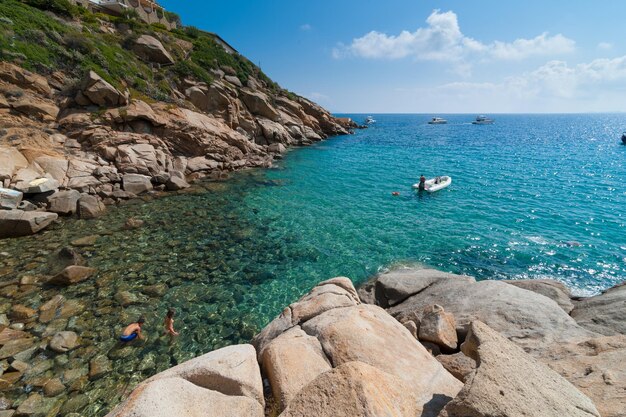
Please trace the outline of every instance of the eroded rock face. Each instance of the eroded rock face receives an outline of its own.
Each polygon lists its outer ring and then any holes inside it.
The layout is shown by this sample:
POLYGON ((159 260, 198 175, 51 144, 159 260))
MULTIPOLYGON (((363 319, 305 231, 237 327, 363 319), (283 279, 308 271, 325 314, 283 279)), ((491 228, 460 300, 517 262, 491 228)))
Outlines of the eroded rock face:
POLYGON ((466 384, 457 397, 446 405, 443 415, 450 417, 485 416, 533 416, 560 417, 564 416, 581 417, 600 416, 591 400, 579 391, 564 378, 526 353, 519 347, 480 321, 473 321, 470 326, 470 331, 462 349, 465 354, 477 360, 477 369, 468 379, 466 384))
POLYGON ((41 94, 45 96, 50 96, 52 92, 47 80, 45 77, 35 74, 13 64, 4 61, 0 63, 0 79, 23 88, 25 88, 41 94))
POLYGON ((436 305, 427 307, 424 311, 420 324, 418 336, 420 341, 430 342, 439 345, 442 350, 447 350, 454 351, 457 347, 456 323, 453 315, 444 311, 443 307, 436 305))

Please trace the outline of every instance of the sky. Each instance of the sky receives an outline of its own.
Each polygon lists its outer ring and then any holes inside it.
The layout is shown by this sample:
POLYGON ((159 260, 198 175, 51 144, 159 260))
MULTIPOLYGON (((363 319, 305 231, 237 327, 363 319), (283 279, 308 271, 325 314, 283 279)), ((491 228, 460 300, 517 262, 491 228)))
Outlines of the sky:
POLYGON ((283 87, 315 101, 336 113, 553 113, 626 111, 626 1, 622 0, 527 0, 523 1, 491 0, 360 0, 268 0, 264 1, 240 0, 217 1, 195 0, 160 0, 164 7, 179 14, 184 24, 218 33, 283 87))

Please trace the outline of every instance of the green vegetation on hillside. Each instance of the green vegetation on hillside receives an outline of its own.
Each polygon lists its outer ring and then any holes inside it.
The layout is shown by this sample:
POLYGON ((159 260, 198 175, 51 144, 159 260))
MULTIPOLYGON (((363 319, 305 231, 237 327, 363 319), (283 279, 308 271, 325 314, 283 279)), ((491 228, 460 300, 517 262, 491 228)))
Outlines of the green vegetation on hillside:
MULTIPOLYGON (((0 60, 13 62, 38 73, 47 74, 60 70, 78 81, 87 70, 93 70, 118 88, 128 87, 133 95, 146 99, 165 101, 171 100, 174 83, 186 77, 209 83, 214 79, 211 71, 227 66, 233 68, 239 79, 244 83, 252 76, 264 82, 271 91, 278 92, 281 88, 251 62, 240 54, 229 54, 217 43, 212 35, 191 26, 169 31, 163 25, 155 24, 149 25, 139 20, 131 11, 119 17, 98 13, 92 13, 65 0, 1 0, 0 5, 0 60), (137 38, 144 33, 158 37, 176 61, 175 65, 162 67, 141 61, 130 49, 137 38)), ((174 13, 166 12, 168 19, 180 19, 174 13)))

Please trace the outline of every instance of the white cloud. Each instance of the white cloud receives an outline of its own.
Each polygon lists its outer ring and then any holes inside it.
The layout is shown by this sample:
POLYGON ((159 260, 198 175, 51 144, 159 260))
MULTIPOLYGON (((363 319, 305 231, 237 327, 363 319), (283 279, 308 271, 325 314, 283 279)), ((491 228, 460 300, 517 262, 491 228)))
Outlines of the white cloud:
POLYGON ((601 42, 597 45, 598 49, 605 50, 607 50, 612 49, 613 45, 611 43, 605 42, 601 42))
POLYGON ((397 35, 390 35, 374 31, 370 32, 359 38, 355 38, 348 46, 340 44, 333 51, 333 57, 338 58, 346 56, 354 56, 372 59, 396 59, 411 57, 421 60, 448 61, 461 61, 470 56, 475 56, 506 60, 519 60, 535 55, 547 55, 568 53, 573 51, 575 47, 575 42, 560 34, 553 36, 544 33, 531 39, 518 39, 510 43, 499 41, 487 44, 466 36, 461 32, 456 13, 451 11, 445 12, 434 10, 426 21, 427 27, 418 28, 415 32, 403 31, 397 35))
POLYGON ((300 28, 301 31, 308 31, 312 30, 312 26, 309 24, 308 23, 301 25, 300 28))
MULTIPOLYGON (((518 76, 509 77, 500 83, 485 83, 457 82, 445 84, 423 92, 429 99, 437 102, 466 107, 483 104, 498 112, 517 111, 595 111, 626 110, 623 97, 626 92, 626 56, 612 59, 597 59, 588 63, 570 65, 563 61, 550 61, 536 69, 518 76)), ((458 111, 450 109, 445 111, 458 111)))

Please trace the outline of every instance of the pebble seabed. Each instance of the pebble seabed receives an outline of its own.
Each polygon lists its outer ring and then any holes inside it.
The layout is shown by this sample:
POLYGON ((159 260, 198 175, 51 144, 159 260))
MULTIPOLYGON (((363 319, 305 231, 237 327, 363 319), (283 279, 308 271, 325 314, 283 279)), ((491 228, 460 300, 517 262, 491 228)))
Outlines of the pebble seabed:
POLYGON ((34 393, 43 395, 28 400, 45 415, 79 413, 85 416, 103 416, 126 397, 139 382, 156 373, 208 351, 232 344, 248 342, 261 327, 315 283, 314 276, 309 283, 289 284, 278 282, 279 268, 288 258, 315 257, 317 253, 289 247, 282 239, 273 239, 267 228, 253 218, 254 212, 244 214, 242 200, 247 187, 274 186, 262 180, 262 171, 247 171, 225 181, 200 181, 189 190, 156 198, 148 197, 131 201, 119 207, 109 208, 106 215, 94 220, 67 219, 34 236, 0 241, 0 329, 7 325, 30 334, 0 359, 3 374, 0 378, 0 409, 16 408, 34 393), (99 271, 87 280, 67 287, 51 287, 44 282, 64 267, 61 252, 65 247, 77 251, 88 266, 99 271), (51 337, 59 331, 73 331, 80 336, 80 347, 65 353, 55 353, 47 347, 51 337), (146 340, 123 345, 116 340, 124 326, 140 317, 144 315, 146 340), (182 335, 173 339, 163 333, 163 319, 168 306, 177 310, 175 327, 182 335), (57 295, 63 295, 63 302, 56 305, 53 314, 41 314, 40 307, 57 295), (12 310, 17 304, 34 310, 32 317, 18 319, 12 310), (128 230, 123 227, 129 218, 144 220, 141 228, 128 230), (17 371, 9 364, 16 359, 29 365, 26 370, 17 371), (272 292, 271 300, 266 298, 267 290, 272 292))

